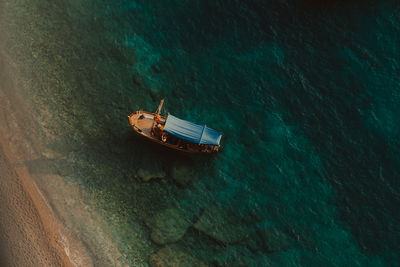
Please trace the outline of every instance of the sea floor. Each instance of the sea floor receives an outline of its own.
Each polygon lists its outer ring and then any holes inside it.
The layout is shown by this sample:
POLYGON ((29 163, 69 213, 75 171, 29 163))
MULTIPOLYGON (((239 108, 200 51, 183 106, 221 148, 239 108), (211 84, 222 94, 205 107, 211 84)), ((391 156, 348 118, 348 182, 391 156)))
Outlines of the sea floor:
POLYGON ((0 41, 18 90, 0 90, 11 99, 22 99, 26 106, 19 127, 26 130, 25 137, 35 148, 35 156, 23 162, 36 181, 62 223, 83 243, 95 266, 395 266, 399 261, 398 246, 399 158, 395 152, 399 146, 397 103, 399 96, 399 36, 400 11, 393 1, 356 3, 305 1, 175 1, 113 1, 97 0, 51 1, 1 0, 0 5, 0 41), (202 123, 223 132, 222 151, 214 156, 194 156, 177 153, 151 143, 134 134, 126 117, 136 109, 155 110, 161 98, 166 98, 165 111, 184 119, 202 123))

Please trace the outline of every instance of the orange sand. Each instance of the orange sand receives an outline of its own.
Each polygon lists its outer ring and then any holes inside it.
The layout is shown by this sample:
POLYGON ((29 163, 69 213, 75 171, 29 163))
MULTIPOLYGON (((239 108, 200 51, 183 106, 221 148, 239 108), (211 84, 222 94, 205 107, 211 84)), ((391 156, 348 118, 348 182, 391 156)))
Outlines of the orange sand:
POLYGON ((1 266, 72 266, 63 249, 60 243, 61 237, 56 226, 53 222, 52 214, 47 209, 31 181, 22 181, 30 179, 26 175, 26 170, 22 169, 16 170, 4 154, 4 150, 0 146, 0 235, 0 240, 1 266))

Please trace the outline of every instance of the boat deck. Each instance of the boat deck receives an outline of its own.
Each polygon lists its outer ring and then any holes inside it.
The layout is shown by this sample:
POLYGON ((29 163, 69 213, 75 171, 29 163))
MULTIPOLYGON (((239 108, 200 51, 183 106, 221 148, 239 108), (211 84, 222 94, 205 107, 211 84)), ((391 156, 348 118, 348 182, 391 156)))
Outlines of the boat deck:
POLYGON ((139 115, 136 119, 136 121, 135 126, 142 131, 142 133, 148 136, 151 136, 151 131, 154 121, 154 120, 152 117, 151 119, 147 118, 139 119, 139 115))
MULTIPOLYGON (((154 114, 149 113, 145 112, 141 112, 132 115, 129 117, 130 123, 133 127, 143 135, 153 138, 154 138, 151 134, 151 130, 153 126, 154 120, 154 114)), ((163 117, 161 117, 161 123, 165 122, 166 119, 163 117)))

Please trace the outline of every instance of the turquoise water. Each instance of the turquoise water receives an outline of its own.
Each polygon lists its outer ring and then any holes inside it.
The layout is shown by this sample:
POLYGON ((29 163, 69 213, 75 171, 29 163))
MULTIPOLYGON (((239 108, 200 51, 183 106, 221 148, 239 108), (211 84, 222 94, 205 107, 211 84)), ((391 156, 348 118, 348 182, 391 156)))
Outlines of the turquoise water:
POLYGON ((114 238, 119 239, 120 261, 136 266, 181 257, 180 266, 200 266, 199 261, 211 266, 398 266, 400 236, 398 207, 400 203, 399 156, 400 115, 397 108, 400 98, 400 10, 394 1, 228 1, 113 1, 99 0, 62 2, 41 0, 27 5, 22 0, 8 7, 15 15, 3 20, 15 33, 8 33, 6 43, 15 45, 10 49, 28 81, 23 85, 35 107, 55 136, 47 145, 67 158, 50 162, 68 180, 78 184, 96 202, 96 206, 112 226, 114 238), (137 109, 154 110, 162 97, 166 97, 165 110, 179 117, 207 125, 224 133, 221 153, 211 157, 181 155, 150 143, 133 134, 125 117, 137 109), (154 178, 143 182, 145 176, 154 178))

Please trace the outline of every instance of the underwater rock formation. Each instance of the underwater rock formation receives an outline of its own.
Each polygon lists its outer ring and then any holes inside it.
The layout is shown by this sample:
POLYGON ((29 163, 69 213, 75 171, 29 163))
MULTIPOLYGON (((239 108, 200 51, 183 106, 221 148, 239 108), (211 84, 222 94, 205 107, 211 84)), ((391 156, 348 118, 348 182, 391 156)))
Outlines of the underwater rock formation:
POLYGON ((164 170, 158 165, 154 165, 154 167, 150 168, 139 168, 136 175, 145 182, 147 182, 151 180, 152 179, 158 178, 161 179, 166 177, 166 174, 164 170))
POLYGON ((149 225, 152 230, 151 237, 152 241, 158 244, 162 244, 171 243, 175 242, 182 238, 185 233, 187 229, 191 224, 191 222, 182 216, 178 209, 174 208, 167 208, 160 213, 155 216, 149 225))
POLYGON ((178 185, 183 186, 189 183, 193 178, 194 174, 194 170, 188 166, 174 164, 171 168, 171 177, 178 185))
POLYGON ((249 231, 246 226, 241 224, 230 214, 224 209, 220 207, 216 206, 209 206, 203 213, 197 222, 192 226, 196 229, 202 232, 216 240, 223 243, 228 244, 232 244, 237 243, 245 239, 249 236, 249 231))
POLYGON ((161 249, 157 252, 150 256, 149 263, 150 267, 194 267, 192 266, 201 267, 206 267, 207 265, 201 261, 179 250, 172 246, 168 246, 161 249))
POLYGON ((262 245, 263 249, 267 252, 275 252, 287 250, 290 246, 290 238, 283 232, 273 227, 264 227, 266 228, 259 229, 257 232, 259 235, 262 241, 262 245))

